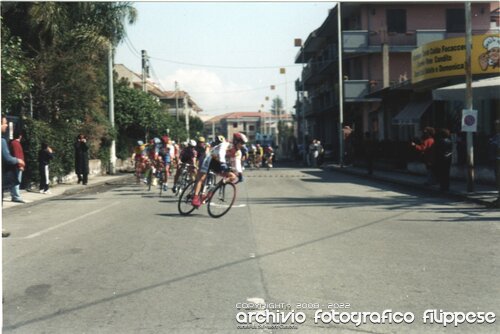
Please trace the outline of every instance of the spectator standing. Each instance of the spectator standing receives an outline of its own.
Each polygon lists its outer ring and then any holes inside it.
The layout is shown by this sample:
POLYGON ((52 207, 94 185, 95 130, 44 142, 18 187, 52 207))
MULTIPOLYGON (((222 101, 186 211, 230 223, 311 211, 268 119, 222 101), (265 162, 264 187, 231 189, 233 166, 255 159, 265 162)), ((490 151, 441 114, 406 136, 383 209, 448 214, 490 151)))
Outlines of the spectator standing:
POLYGON ((78 178, 78 184, 81 183, 86 186, 88 181, 89 168, 88 147, 87 142, 87 138, 83 134, 79 134, 76 141, 74 146, 75 148, 75 172, 78 178))
POLYGON ((319 155, 318 148, 317 140, 315 139, 314 138, 309 146, 309 156, 310 166, 315 167, 317 166, 317 159, 319 155))
POLYGON ((53 150, 49 147, 47 143, 42 143, 41 146, 38 157, 39 164, 40 180, 40 185, 39 189, 41 194, 50 194, 49 185, 50 180, 49 175, 49 167, 50 161, 53 157, 53 150))
POLYGON ((345 165, 349 165, 352 163, 353 149, 352 139, 353 137, 353 129, 349 126, 344 126, 342 130, 343 131, 344 147, 344 155, 343 164, 345 165))
POLYGON ((321 166, 323 164, 324 160, 324 149, 320 141, 318 139, 317 144, 318 153, 317 162, 317 166, 321 166))
MULTIPOLYGON (((8 126, 8 122, 6 117, 2 115, 1 123, 2 143, 2 168, 1 172, 2 176, 2 205, 3 203, 3 194, 4 190, 9 189, 19 181, 16 178, 16 169, 20 166, 24 168, 25 164, 23 159, 19 159, 11 155, 7 141, 5 137, 7 130, 8 126)), ((11 233, 2 229, 2 237, 8 237, 11 233)))
MULTIPOLYGON (((11 187, 11 197, 13 202, 26 203, 26 201, 22 199, 20 192, 20 185, 22 182, 22 177, 24 169, 24 164, 18 164, 16 171, 16 180, 17 180, 16 184, 11 187)), ((12 155, 18 159, 24 161, 24 153, 23 148, 21 143, 22 137, 22 133, 16 132, 13 139, 10 144, 12 155)))
POLYGON ((426 166, 428 176, 427 177, 426 185, 431 185, 436 184, 435 171, 435 165, 434 143, 435 129, 431 127, 427 127, 423 129, 422 141, 421 145, 414 142, 412 142, 412 146, 418 151, 422 154, 422 159, 426 166))
POLYGON ((450 132, 448 129, 440 129, 436 135, 435 150, 435 170, 436 176, 440 186, 440 190, 445 191, 449 191, 450 177, 450 171, 452 159, 452 153, 453 147, 451 139, 450 132))

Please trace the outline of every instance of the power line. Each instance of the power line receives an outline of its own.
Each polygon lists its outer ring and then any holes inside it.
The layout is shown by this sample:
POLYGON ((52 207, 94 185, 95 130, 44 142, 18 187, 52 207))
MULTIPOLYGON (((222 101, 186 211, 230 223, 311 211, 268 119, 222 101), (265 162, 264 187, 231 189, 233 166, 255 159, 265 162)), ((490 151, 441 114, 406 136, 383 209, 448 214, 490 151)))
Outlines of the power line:
POLYGON ((155 71, 151 63, 149 63, 151 71, 152 71, 153 76, 155 80, 158 84, 160 88, 164 91, 166 91, 166 89, 162 86, 161 81, 160 81, 158 76, 155 71))
POLYGON ((124 38, 125 43, 131 52, 136 56, 140 58, 141 56, 140 52, 135 48, 132 42, 128 37, 129 36, 125 35, 125 40, 124 38))
POLYGON ((211 68, 230 69, 250 69, 254 70, 259 69, 277 69, 285 67, 296 67, 301 66, 301 64, 297 64, 276 66, 234 66, 218 65, 214 65, 200 64, 183 62, 171 60, 160 58, 154 57, 150 57, 153 59, 157 59, 155 60, 176 64, 185 65, 197 67, 211 68))

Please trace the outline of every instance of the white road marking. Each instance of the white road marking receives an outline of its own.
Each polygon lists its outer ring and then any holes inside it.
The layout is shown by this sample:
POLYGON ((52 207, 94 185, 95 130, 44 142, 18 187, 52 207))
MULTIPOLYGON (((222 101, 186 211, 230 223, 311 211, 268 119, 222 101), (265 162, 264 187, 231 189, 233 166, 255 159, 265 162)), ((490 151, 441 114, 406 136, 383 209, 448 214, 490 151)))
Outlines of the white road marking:
POLYGON ((111 207, 120 203, 121 202, 115 202, 96 210, 87 213, 83 215, 69 220, 41 231, 31 234, 24 238, 24 239, 28 239, 37 237, 51 231, 69 224, 81 219, 87 217, 105 210, 111 207))

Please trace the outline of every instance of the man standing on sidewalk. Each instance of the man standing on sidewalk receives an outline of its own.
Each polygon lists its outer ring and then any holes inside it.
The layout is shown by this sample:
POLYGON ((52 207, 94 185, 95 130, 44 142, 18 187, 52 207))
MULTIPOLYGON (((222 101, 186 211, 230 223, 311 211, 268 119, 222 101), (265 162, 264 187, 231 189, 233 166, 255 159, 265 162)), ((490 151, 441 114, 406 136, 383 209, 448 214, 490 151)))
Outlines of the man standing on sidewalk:
POLYGON ((87 145, 87 138, 83 134, 79 134, 76 141, 74 146, 75 148, 75 172, 78 178, 78 184, 81 183, 86 186, 88 181, 89 168, 89 164, 88 151, 89 149, 87 145))
MULTIPOLYGON (((24 169, 24 166, 22 166, 19 163, 16 170, 16 177, 17 181, 15 185, 11 187, 11 197, 13 202, 26 203, 22 198, 20 194, 20 185, 22 181, 22 177, 24 169)), ((14 139, 10 142, 12 155, 19 160, 24 160, 24 154, 21 142, 22 138, 22 134, 17 131, 14 135, 14 139)))
MULTIPOLYGON (((25 166, 24 160, 17 158, 11 155, 8 145, 7 140, 4 136, 6 135, 8 126, 8 122, 6 117, 2 115, 1 123, 2 141, 2 201, 3 205, 3 191, 10 188, 17 183, 16 172, 17 166, 25 166)), ((2 237, 8 237, 11 233, 2 229, 2 237)))

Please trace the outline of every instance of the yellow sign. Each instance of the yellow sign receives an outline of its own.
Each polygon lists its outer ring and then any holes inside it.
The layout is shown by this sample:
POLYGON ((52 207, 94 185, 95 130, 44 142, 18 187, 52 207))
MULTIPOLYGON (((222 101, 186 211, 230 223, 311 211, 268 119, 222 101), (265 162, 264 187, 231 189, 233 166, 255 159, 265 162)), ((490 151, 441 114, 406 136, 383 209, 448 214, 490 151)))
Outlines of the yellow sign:
MULTIPOLYGON (((445 77, 465 75, 465 60, 466 54, 465 37, 460 37, 431 42, 424 45, 412 51, 412 83, 416 83, 424 80, 445 77)), ((472 37, 472 56, 471 63, 472 74, 500 74, 500 35, 477 35, 472 37)))

